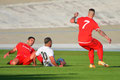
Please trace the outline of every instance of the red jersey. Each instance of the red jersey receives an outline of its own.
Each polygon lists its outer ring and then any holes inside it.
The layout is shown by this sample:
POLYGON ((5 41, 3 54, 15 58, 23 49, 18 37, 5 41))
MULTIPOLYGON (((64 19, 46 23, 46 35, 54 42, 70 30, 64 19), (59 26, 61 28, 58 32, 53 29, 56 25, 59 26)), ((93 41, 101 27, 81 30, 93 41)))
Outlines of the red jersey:
POLYGON ((19 42, 16 46, 18 53, 17 51, 17 56, 20 56, 27 57, 31 55, 33 51, 35 51, 32 47, 25 43, 20 42, 20 44, 19 42))
POLYGON ((91 42, 92 38, 92 31, 98 29, 99 27, 97 23, 92 19, 88 17, 80 17, 79 19, 78 17, 77 24, 79 25, 79 29, 78 40, 79 43, 87 43, 91 42))

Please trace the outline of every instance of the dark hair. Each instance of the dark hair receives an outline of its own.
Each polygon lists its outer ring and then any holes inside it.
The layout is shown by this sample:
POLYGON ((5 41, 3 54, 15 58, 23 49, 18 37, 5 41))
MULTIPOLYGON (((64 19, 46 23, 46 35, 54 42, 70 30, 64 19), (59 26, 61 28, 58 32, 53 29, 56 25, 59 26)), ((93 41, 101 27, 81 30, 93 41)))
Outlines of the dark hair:
POLYGON ((91 8, 90 7, 89 11, 93 11, 95 14, 95 9, 91 8))
POLYGON ((44 40, 45 45, 46 44, 50 41, 52 41, 50 37, 46 37, 44 40))
POLYGON ((29 39, 27 40, 34 39, 35 41, 35 38, 31 36, 27 38, 29 39))

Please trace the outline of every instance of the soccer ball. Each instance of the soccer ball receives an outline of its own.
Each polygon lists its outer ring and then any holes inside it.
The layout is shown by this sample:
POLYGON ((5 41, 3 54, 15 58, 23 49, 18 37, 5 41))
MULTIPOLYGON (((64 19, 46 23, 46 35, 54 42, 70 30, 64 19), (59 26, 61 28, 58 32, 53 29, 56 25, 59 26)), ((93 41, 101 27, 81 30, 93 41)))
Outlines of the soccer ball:
POLYGON ((57 64, 60 65, 64 65, 62 66, 66 65, 66 63, 64 59, 63 58, 59 58, 58 60, 57 58, 57 64))

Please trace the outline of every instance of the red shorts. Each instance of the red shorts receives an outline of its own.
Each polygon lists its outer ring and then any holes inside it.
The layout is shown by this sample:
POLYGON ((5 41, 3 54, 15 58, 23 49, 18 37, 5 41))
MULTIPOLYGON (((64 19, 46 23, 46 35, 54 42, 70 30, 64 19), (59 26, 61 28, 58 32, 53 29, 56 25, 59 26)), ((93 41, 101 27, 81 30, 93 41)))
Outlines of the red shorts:
POLYGON ((42 63, 43 63, 43 59, 41 53, 38 57, 37 55, 37 59, 42 63))
POLYGON ((94 39, 89 43, 85 44, 83 43, 79 43, 80 46, 88 50, 92 49, 91 48, 95 50, 100 49, 98 48, 103 48, 102 43, 101 45, 101 41, 100 43, 97 39, 92 38, 94 39))
POLYGON ((32 60, 31 60, 26 63, 25 60, 29 58, 30 57, 26 57, 17 55, 15 59, 18 59, 19 61, 18 65, 27 65, 31 64, 32 60))

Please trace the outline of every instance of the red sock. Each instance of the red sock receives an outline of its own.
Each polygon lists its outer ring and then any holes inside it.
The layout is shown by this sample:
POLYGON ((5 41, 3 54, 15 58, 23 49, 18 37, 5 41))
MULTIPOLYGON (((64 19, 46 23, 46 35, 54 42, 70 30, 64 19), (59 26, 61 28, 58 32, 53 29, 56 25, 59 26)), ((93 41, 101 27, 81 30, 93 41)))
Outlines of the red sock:
POLYGON ((37 55, 37 59, 42 63, 43 63, 43 59, 41 55, 39 55, 38 57, 37 55))
POLYGON ((89 52, 88 56, 89 55, 90 64, 94 64, 94 49, 90 49, 89 52))
POLYGON ((103 61, 103 46, 101 45, 97 50, 98 56, 100 61, 103 61))
POLYGON ((10 66, 11 64, 13 60, 10 60, 10 66))

